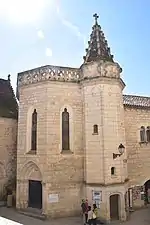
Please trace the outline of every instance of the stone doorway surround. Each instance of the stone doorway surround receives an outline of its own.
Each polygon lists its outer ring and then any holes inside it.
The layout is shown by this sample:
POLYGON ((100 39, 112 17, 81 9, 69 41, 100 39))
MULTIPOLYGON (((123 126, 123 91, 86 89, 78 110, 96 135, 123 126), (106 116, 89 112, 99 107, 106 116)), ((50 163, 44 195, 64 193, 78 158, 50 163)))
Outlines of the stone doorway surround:
POLYGON ((0 201, 3 197, 4 191, 4 186, 7 181, 6 173, 4 165, 1 161, 0 164, 0 201))
POLYGON ((29 180, 38 181, 40 181, 42 185, 42 213, 46 214, 45 213, 46 209, 46 203, 45 199, 44 199, 46 195, 45 192, 45 183, 43 183, 43 179, 42 175, 41 170, 37 165, 36 163, 32 161, 28 161, 19 171, 18 169, 17 182, 17 192, 16 203, 16 207, 19 209, 24 209, 28 208, 29 204, 28 200, 29 198, 29 180))
POLYGON ((120 195, 118 194, 114 194, 112 195, 111 195, 109 199, 110 201, 110 219, 113 220, 119 220, 120 216, 120 211, 119 213, 120 207, 120 195))
POLYGON ((144 184, 144 189, 145 199, 144 197, 145 204, 150 204, 150 180, 147 180, 144 184))

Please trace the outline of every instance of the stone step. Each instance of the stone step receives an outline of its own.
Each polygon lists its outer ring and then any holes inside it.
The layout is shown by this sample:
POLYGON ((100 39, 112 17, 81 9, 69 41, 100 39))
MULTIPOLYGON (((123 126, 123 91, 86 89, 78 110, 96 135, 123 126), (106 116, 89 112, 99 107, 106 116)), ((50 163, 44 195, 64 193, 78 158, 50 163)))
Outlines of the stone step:
POLYGON ((3 207, 7 205, 8 204, 4 201, 0 201, 0 207, 3 207))
POLYGON ((98 219, 97 218, 97 223, 98 225, 102 224, 106 224, 105 221, 98 219))
POLYGON ((39 212, 35 210, 34 212, 34 210, 26 209, 21 209, 23 210, 18 210, 19 213, 24 215, 30 217, 42 220, 46 220, 47 219, 46 215, 42 214, 39 210, 39 212))

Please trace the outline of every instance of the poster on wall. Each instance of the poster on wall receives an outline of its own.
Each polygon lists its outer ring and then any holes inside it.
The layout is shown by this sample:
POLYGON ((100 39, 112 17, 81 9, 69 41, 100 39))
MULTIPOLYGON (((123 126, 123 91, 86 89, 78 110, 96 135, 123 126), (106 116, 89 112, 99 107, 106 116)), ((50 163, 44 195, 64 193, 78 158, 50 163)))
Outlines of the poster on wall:
POLYGON ((58 194, 49 194, 48 199, 49 197, 49 203, 58 203, 59 201, 59 199, 58 194))
POLYGON ((100 204, 102 201, 102 191, 92 191, 92 197, 93 203, 95 203, 96 204, 98 208, 100 208, 100 204))

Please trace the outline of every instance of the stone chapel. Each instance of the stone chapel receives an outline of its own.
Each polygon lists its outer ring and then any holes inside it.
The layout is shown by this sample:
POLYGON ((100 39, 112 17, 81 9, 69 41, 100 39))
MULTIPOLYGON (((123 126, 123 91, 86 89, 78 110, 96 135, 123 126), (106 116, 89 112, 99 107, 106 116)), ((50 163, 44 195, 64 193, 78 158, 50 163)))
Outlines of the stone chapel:
MULTIPOLYGON (((0 137, 1 150, 0 154, 5 154, 4 158, 0 158, 0 184, 5 183, 4 178, 8 176, 5 171, 6 166, 4 165, 10 149, 12 150, 17 136, 17 172, 16 205, 17 209, 27 209, 36 208, 41 213, 47 216, 54 217, 68 216, 79 214, 81 202, 82 198, 88 198, 90 204, 96 203, 99 209, 101 217, 108 221, 117 219, 122 221, 126 220, 130 209, 142 207, 150 203, 150 177, 149 173, 150 165, 150 97, 123 95, 125 84, 121 77, 122 70, 120 65, 115 61, 108 45, 101 27, 98 23, 98 17, 96 13, 94 16, 95 20, 90 37, 83 62, 79 68, 70 68, 48 65, 19 73, 17 79, 17 97, 19 101, 18 132, 16 136, 16 117, 4 118, 6 113, 0 117, 0 123, 3 127, 12 128, 11 134, 7 135, 8 129, 2 129, 4 130, 0 137), (3 143, 4 131, 6 136, 3 143)), ((0 80, 0 86, 2 82, 6 90, 11 89, 11 85, 9 81, 4 81, 0 80)), ((11 110, 11 105, 8 106, 7 114, 16 115, 16 111, 11 110)), ((0 88, 0 101, 2 101, 1 94, 0 88)), ((4 108, 1 104, 0 111, 4 108)), ((10 162, 5 164, 10 166, 10 162)))

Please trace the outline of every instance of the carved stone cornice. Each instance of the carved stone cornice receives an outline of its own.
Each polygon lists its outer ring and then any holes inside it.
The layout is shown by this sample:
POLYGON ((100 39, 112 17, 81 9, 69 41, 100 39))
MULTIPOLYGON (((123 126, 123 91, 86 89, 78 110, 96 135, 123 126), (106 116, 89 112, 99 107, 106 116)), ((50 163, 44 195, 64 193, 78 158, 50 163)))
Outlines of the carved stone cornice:
POLYGON ((120 79, 120 74, 122 71, 122 70, 118 63, 114 62, 110 62, 102 60, 99 60, 94 62, 83 64, 81 67, 81 71, 80 80, 84 80, 89 79, 101 77, 110 78, 120 79))
POLYGON ((120 67, 118 63, 106 62, 102 63, 104 62, 100 62, 98 65, 97 69, 100 76, 114 78, 120 78, 120 73, 122 72, 122 68, 120 67))
POLYGON ((55 66, 47 65, 49 66, 45 66, 37 68, 27 71, 19 73, 18 72, 17 85, 18 87, 31 84, 37 83, 43 81, 53 81, 72 82, 79 82, 80 74, 80 69, 76 68, 72 68, 55 66))

